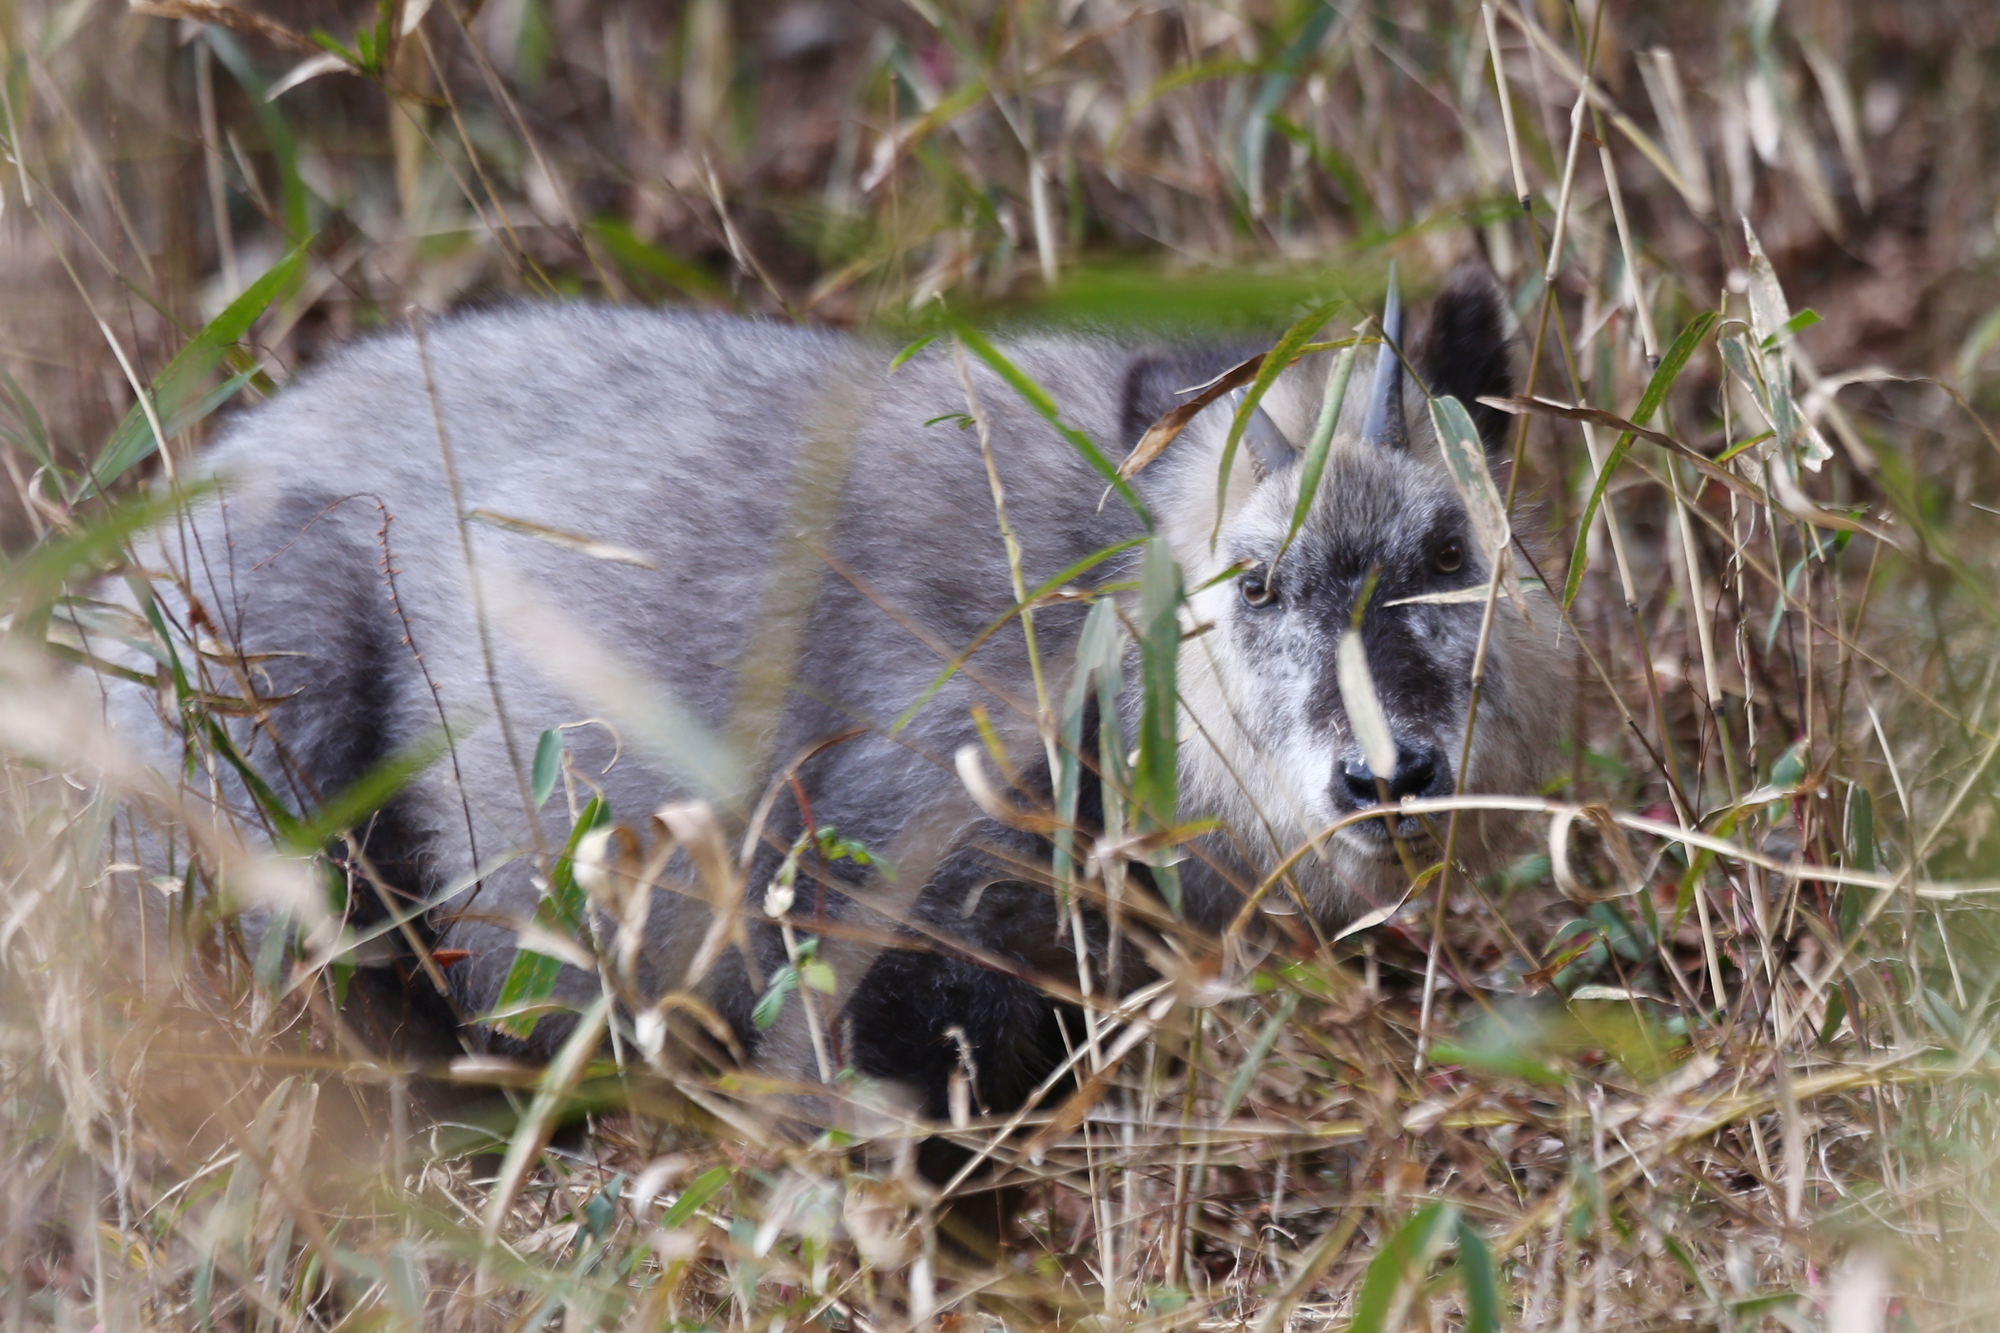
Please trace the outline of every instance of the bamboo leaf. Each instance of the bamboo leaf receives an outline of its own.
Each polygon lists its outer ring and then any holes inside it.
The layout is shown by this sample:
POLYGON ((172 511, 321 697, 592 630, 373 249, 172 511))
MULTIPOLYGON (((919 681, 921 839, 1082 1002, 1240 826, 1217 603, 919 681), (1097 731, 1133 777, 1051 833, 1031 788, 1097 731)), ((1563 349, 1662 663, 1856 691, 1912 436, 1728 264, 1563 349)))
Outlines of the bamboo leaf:
POLYGON ((532 766, 532 794, 534 806, 538 809, 544 805, 552 794, 560 773, 560 763, 563 750, 563 739, 559 729, 549 729, 540 734, 532 766))
POLYGON ((573 1094, 602 1041, 610 1017, 611 997, 601 995, 586 1009, 542 1077, 535 1096, 510 1141, 485 1208, 484 1235, 489 1245, 498 1233, 527 1174, 554 1129, 557 1114, 573 1094))
POLYGON ((1126 479, 1086 434, 1063 421, 1056 403, 1046 390, 1001 353, 984 335, 963 321, 953 318, 951 325, 957 337, 1057 431, 1078 453, 1125 501, 1149 531, 1155 526, 1152 515, 1126 479))
POLYGON ((888 367, 888 373, 892 374, 936 340, 937 334, 925 334, 913 340, 899 351, 892 359, 888 367))
POLYGON ((185 489, 180 496, 148 495, 118 502, 75 531, 49 537, 11 562, 0 562, 0 605, 12 609, 15 619, 12 628, 16 636, 24 632, 31 620, 40 620, 62 589, 99 572, 133 537, 170 516, 187 500, 189 489, 200 495, 213 488, 211 483, 185 489))
MULTIPOLYGON (((536 908, 533 921, 538 928, 562 935, 573 934, 581 928, 584 908, 584 892, 574 873, 576 851, 585 834, 610 822, 610 811, 601 797, 594 797, 582 810, 550 875, 548 891, 536 908)), ((516 1012, 524 1008, 531 1008, 551 996, 562 965, 559 959, 523 946, 518 948, 494 1008, 496 1013, 507 1015, 494 1024, 503 1031, 523 1039, 531 1036, 542 1015, 538 1012, 516 1012)))
POLYGON ((670 1231, 686 1222, 701 1207, 717 1194, 730 1180, 732 1172, 728 1166, 717 1166, 703 1173, 675 1201, 660 1218, 658 1226, 663 1230, 670 1231))
POLYGON ((1406 1308, 1409 1294, 1459 1225, 1458 1210, 1438 1201, 1425 1205, 1396 1231, 1366 1268, 1348 1333, 1391 1333, 1400 1327, 1400 1313, 1406 1308))
POLYGON ((1331 442, 1343 409, 1346 392, 1360 343, 1355 342, 1342 349, 1328 377, 1320 413, 1301 462, 1298 496, 1286 536, 1271 564, 1275 567, 1302 527, 1316 497, 1330 451, 1331 442))
POLYGON ((1461 1216, 1458 1221, 1457 1238, 1460 1271, 1464 1279, 1466 1315, 1465 1333, 1499 1333, 1501 1325, 1501 1298, 1497 1271, 1492 1254, 1484 1239, 1468 1219, 1461 1216))
POLYGON ((1294 322, 1266 354, 1248 388, 1231 423, 1219 465, 1216 507, 1216 526, 1211 535, 1211 544, 1219 534, 1222 517, 1226 510, 1228 480, 1243 433, 1265 394, 1282 371, 1286 369, 1345 301, 1337 297, 1322 303, 1294 322))
MULTIPOLYGON (((1137 763, 1133 776, 1133 791, 1142 828, 1171 828, 1178 807, 1178 699, 1176 674, 1180 643, 1179 611, 1183 598, 1181 573, 1165 538, 1149 538, 1143 558, 1140 598, 1140 642, 1142 703, 1137 763)), ((1181 909, 1180 883, 1170 861, 1161 856, 1154 864, 1156 882, 1169 908, 1178 914, 1181 909)))
MULTIPOLYGON (((1705 310, 1684 326, 1660 361, 1644 390, 1631 422, 1635 426, 1645 426, 1656 412, 1700 345, 1718 320, 1715 312, 1705 310)), ((1571 556, 1561 604, 1566 612, 1577 596, 1585 566, 1585 550, 1591 525, 1608 488, 1609 480, 1631 447, 1636 431, 1623 431, 1604 460, 1581 518, 1571 556)))
POLYGON ((20 432, 9 430, 4 432, 5 438, 20 444, 43 468, 51 468, 55 466, 45 425, 32 401, 18 383, 4 368, 0 366, 0 391, 4 393, 21 428, 20 432))
POLYGON ((718 306, 733 307, 735 303, 726 284, 698 265, 661 246, 642 239, 623 222, 613 217, 605 217, 589 224, 589 230, 618 265, 629 273, 657 281, 688 297, 718 306))
POLYGON ((1264 1066, 1279 1037, 1295 1014, 1299 1001, 1299 994, 1289 990, 1284 995, 1233 1075, 1217 1115, 1218 1120, 1226 1120, 1235 1113, 1246 1095, 1255 1076, 1264 1066))
MULTIPOLYGON (((1075 827, 1083 780, 1084 715, 1094 687, 1115 696, 1118 690, 1119 665, 1125 653, 1125 630, 1113 598, 1099 598, 1086 618, 1078 641, 1074 673, 1064 703, 1061 725, 1061 744, 1057 751, 1056 798, 1057 828, 1054 841, 1053 872, 1058 885, 1066 883, 1075 871, 1075 827), (1112 678, 1109 689, 1104 688, 1105 677, 1112 678)), ((1108 724, 1100 714, 1100 730, 1108 724)))
POLYGON ((787 996, 798 986, 798 972, 788 963, 774 973, 770 984, 752 1009, 752 1024, 760 1031, 768 1030, 778 1022, 787 996))
MULTIPOLYGON (((187 344, 154 379, 149 391, 169 437, 210 413, 256 372, 249 370, 226 385, 227 393, 203 395, 209 376, 271 304, 296 286, 305 262, 306 249, 302 244, 251 284, 187 344)), ((101 491, 131 467, 156 451, 159 443, 141 405, 133 405, 92 467, 92 489, 101 491)))
POLYGON ((1269 63, 1234 60, 1215 60, 1186 65, 1157 80, 1128 104, 1107 141, 1107 153, 1114 153, 1134 118, 1158 99, 1178 89, 1198 83, 1264 72, 1273 68, 1269 63))
POLYGON ((1631 420, 1639 425, 1648 425, 1697 348, 1707 337, 1719 318, 1715 311, 1703 311, 1687 324, 1675 338, 1651 376, 1631 420))
POLYGON ((1511 537, 1511 529, 1504 501, 1494 483, 1481 438, 1463 404, 1453 396, 1431 398, 1428 407, 1448 473, 1466 508, 1491 568, 1498 574, 1511 537))
MULTIPOLYGON (((281 208, 286 235, 303 244, 310 228, 310 198, 300 167, 300 153, 297 138, 279 104, 271 99, 270 86, 235 33, 216 25, 223 12, 236 17, 251 13, 241 6, 213 6, 201 33, 214 53, 248 94, 280 176, 281 208)), ((295 43, 278 42, 305 52, 308 39, 295 35, 295 43)), ((259 32, 268 39, 274 34, 259 32)))
POLYGON ((303 855, 316 852, 342 831, 355 827, 376 811, 449 748, 452 733, 443 727, 384 759, 299 823, 284 841, 290 850, 303 855))
POLYGON ((982 628, 965 649, 958 653, 891 725, 888 733, 893 735, 903 729, 917 714, 991 637, 1022 612, 1063 589, 1073 580, 1103 562, 1143 544, 1145 538, 1132 538, 1086 556, 1031 590, 1025 599, 982 628))

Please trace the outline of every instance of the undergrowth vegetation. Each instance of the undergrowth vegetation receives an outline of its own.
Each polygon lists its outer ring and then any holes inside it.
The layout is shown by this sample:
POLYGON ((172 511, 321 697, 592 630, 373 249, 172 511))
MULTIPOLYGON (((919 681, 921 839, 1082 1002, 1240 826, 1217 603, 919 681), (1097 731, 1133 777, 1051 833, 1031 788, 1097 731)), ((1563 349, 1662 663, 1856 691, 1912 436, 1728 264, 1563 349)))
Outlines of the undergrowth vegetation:
MULTIPOLYGON (((2000 1322, 1996 1112, 2000 702, 1995 337, 2000 334, 2000 17, 1989 4, 1411 2, 477 0, 5 0, 0 3, 0 533, 0 1284, 9 1328, 1014 1328, 1950 1330, 2000 1322), (202 626, 118 619, 91 588, 176 500, 176 471, 211 430, 344 338, 466 301, 521 298, 690 303, 988 347, 977 330, 1038 321, 1265 339, 1336 297, 1339 336, 1362 324, 1392 258, 1418 288, 1476 249, 1511 295, 1530 386, 1517 401, 1511 520, 1576 639, 1577 702, 1557 781, 1505 803, 1518 853, 1495 872, 1419 866, 1406 898, 1290 950, 1192 938, 1153 986, 1091 999, 1065 1078, 1017 1115, 916 1126, 835 1068, 826 1133, 787 1130, 797 1088, 673 1056, 662 1022, 602 1000, 547 1069, 470 1055, 405 1065, 349 1032, 336 1006, 369 945, 336 919, 249 951, 224 902, 319 901, 312 859, 368 808, 267 812, 272 828, 187 827, 202 872, 143 885, 108 829, 119 801, 169 814, 235 758, 216 718, 259 707, 202 626), (144 773, 102 729, 92 634, 143 647, 164 707, 199 737, 180 773, 144 773), (909 1170, 914 1143, 935 1131, 971 1147, 982 1168, 939 1190, 909 1170), (170 966, 112 956, 132 909, 176 922, 170 966), (967 1205, 1003 1187, 1017 1218, 993 1254, 963 1235, 967 1205)), ((552 893, 509 998, 532 1009, 558 957, 597 966, 583 906, 609 879, 599 809, 555 732, 535 757, 536 798, 566 801, 580 835, 543 866, 552 893)), ((1137 829, 1057 868, 1090 893, 1174 834, 1137 829)), ((816 1004, 831 967, 802 935, 765 1008, 816 1004)), ((1172 735, 1146 734, 1127 778, 1170 785, 1172 735)), ((791 883, 724 886, 750 909, 785 916, 791 883)), ((788 867, 871 854, 828 833, 788 867)))

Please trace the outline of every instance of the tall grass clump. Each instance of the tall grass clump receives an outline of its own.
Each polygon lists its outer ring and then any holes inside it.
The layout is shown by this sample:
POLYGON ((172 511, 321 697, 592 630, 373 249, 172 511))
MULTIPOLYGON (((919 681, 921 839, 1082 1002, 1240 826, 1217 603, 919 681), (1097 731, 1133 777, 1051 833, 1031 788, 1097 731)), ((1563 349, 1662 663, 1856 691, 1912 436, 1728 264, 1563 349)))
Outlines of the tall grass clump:
MULTIPOLYGON (((9 1328, 996 1328, 1950 1330, 2000 1321, 1994 1035, 1999 1032, 2000 444, 1991 427, 2000 318, 2000 14, 1984 3, 1269 3, 463 0, 7 0, 0 15, 0 1009, 0 1294, 9 1328), (1389 260, 1424 280, 1476 247, 1509 290, 1529 371, 1498 496, 1579 651, 1564 773, 1545 792, 1434 802, 1429 818, 1506 817, 1518 854, 1494 873, 1415 865, 1409 893, 1330 938, 1271 949, 1184 933, 1153 984, 1124 995, 1065 978, 1088 1018, 1061 1077, 1018 1114, 921 1125, 833 1066, 810 1088, 679 1051, 669 1022, 636 1022, 587 917, 664 838, 702 849, 713 898, 786 917, 790 884, 746 886, 724 811, 601 811, 555 732, 531 759, 536 797, 565 804, 575 834, 537 867, 552 887, 500 1022, 529 1022, 560 959, 598 971, 605 991, 548 1065, 382 1048, 346 1017, 372 943, 328 906, 326 856, 405 773, 329 809, 190 818, 239 757, 222 722, 256 708, 204 627, 117 611, 98 581, 136 579, 134 535, 172 520, 186 464, 213 428, 349 336, 463 303, 507 299, 682 303, 929 339, 1007 373, 983 331, 1005 321, 1195 331, 1268 346, 1331 301, 1357 322, 1389 260), (98 681, 139 675, 194 740, 175 772, 147 770, 104 727, 98 681), (941 1134, 980 1164, 941 1188, 910 1169, 917 1143, 941 1134), (173 875, 141 870, 126 818, 173 831, 173 875), (1015 1218, 994 1243, 965 1220, 995 1194, 1015 1218), (165 949, 125 953, 134 914, 165 949)), ((1090 848, 1073 836, 1082 697, 1049 690, 1038 725, 1055 762, 1053 882, 1080 902, 1116 902, 1136 864, 1171 888, 1176 571, 1155 555, 1128 588, 1089 572, 1016 598, 1092 602, 1076 691, 1142 678, 1152 725, 1093 756, 1125 821, 1090 848)), ((767 1004, 814 1016, 833 969, 799 933, 767 1004)), ((960 765, 978 797, 1016 810, 994 755, 960 765)), ((834 839, 795 848, 788 867, 872 853, 834 839)))

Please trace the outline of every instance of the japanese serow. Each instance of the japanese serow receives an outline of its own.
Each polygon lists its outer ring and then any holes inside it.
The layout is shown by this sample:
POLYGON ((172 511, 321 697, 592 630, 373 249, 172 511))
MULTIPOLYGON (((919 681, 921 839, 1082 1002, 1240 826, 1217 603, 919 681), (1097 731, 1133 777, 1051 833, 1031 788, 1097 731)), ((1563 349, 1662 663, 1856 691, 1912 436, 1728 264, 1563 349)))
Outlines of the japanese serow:
MULTIPOLYGON (((1242 400, 1218 394, 1156 458, 1112 486, 1104 469, 1242 355, 1072 336, 939 340, 908 358, 863 337, 724 316, 554 304, 470 313, 354 344, 234 423, 197 469, 214 482, 143 551, 143 587, 185 652, 131 662, 162 685, 110 684, 113 721, 188 793, 181 820, 330 835, 328 811, 366 807, 320 851, 321 883, 365 963, 457 1026, 454 1041, 545 1056, 588 1020, 656 1058, 743 1059, 809 1085, 845 1068, 903 1087, 927 1115, 1017 1106, 1074 1045, 1066 1006, 1138 984, 1201 935, 1311 941, 1408 889, 1408 869, 1438 858, 1445 818, 1370 808, 1462 793, 1533 792, 1566 712, 1568 667, 1553 605, 1531 580, 1487 605, 1496 547, 1463 498, 1433 427, 1432 398, 1456 397, 1492 454, 1506 419, 1480 399, 1512 392, 1512 348, 1491 274, 1455 273, 1405 349, 1394 310, 1358 345, 1351 393, 1331 392, 1342 350, 1317 349, 1279 372, 1231 438, 1242 400), (1341 643, 1364 648, 1374 705, 1344 696, 1341 643), (1176 808, 1146 811, 1135 753, 1176 808)), ((253 957, 322 956, 343 937, 268 913, 245 930, 253 957)), ((1489 831, 1466 817, 1452 852, 1476 869, 1489 831)))

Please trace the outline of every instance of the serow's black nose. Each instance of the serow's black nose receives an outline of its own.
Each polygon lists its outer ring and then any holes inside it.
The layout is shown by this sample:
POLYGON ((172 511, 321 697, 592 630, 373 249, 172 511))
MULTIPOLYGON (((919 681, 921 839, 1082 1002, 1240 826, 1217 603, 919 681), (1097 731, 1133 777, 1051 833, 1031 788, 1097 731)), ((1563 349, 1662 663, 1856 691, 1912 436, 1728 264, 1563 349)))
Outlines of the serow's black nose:
MULTIPOLYGON (((1436 748, 1399 747, 1396 767, 1388 782, 1388 797, 1391 802, 1432 793, 1440 784, 1449 782, 1449 763, 1436 748)), ((1375 776, 1364 761, 1357 759, 1342 763, 1342 774, 1349 794, 1356 808, 1381 803, 1381 791, 1375 776)))

